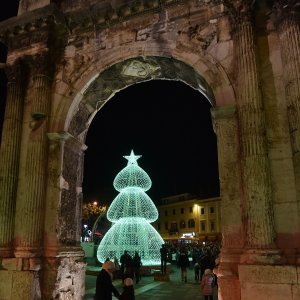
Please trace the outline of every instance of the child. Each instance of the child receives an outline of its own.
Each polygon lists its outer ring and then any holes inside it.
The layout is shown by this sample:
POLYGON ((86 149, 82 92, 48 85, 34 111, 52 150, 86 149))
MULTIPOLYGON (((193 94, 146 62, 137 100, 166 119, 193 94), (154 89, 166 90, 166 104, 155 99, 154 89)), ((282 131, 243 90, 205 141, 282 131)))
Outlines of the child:
POLYGON ((133 286, 133 282, 132 278, 129 278, 129 277, 124 280, 124 284, 123 291, 119 298, 119 299, 124 300, 135 300, 135 295, 133 286))
POLYGON ((205 300, 213 300, 213 294, 214 280, 214 276, 211 270, 212 269, 205 269, 204 274, 201 281, 201 289, 205 300))

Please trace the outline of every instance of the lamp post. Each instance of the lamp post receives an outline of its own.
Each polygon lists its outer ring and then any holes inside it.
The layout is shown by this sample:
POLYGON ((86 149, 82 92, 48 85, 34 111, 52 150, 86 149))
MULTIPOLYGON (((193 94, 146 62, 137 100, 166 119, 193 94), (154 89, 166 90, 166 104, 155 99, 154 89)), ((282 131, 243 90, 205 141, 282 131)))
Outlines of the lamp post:
POLYGON ((200 214, 199 209, 200 211, 200 206, 197 204, 194 205, 194 206, 196 209, 196 219, 197 219, 196 223, 197 229, 196 227, 197 231, 195 232, 198 232, 198 239, 199 241, 200 233, 200 214))

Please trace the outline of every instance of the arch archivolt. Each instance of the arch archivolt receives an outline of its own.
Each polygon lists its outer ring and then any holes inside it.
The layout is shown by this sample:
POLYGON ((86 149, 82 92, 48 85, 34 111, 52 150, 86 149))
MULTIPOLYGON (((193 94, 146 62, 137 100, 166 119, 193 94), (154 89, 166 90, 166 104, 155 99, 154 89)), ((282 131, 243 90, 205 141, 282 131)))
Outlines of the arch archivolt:
POLYGON ((156 49, 148 45, 151 50, 144 49, 148 55, 146 56, 140 53, 139 49, 129 55, 124 55, 124 47, 120 47, 109 60, 106 58, 105 62, 95 56, 76 73, 81 75, 72 82, 72 76, 68 81, 64 75, 64 67, 62 66, 57 80, 53 114, 52 130, 56 130, 73 131, 74 137, 79 135, 86 129, 82 128, 72 129, 72 121, 87 128, 96 112, 117 92, 133 84, 154 79, 177 80, 182 81, 206 96, 213 107, 235 104, 235 94, 228 75, 225 68, 211 54, 200 52, 192 45, 186 45, 185 49, 164 49, 163 54, 160 49, 156 49), (78 123, 79 119, 83 120, 78 123))

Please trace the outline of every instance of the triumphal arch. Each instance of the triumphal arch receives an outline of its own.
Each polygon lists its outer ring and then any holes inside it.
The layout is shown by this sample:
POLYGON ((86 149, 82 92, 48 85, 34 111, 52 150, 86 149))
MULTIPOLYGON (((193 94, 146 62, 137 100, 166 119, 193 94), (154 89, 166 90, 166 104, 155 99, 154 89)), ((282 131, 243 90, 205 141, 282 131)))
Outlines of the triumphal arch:
POLYGON ((0 158, 0 299, 82 299, 84 294, 85 265, 80 242, 83 161, 86 134, 93 117, 116 92, 133 84, 153 79, 180 80, 205 95, 212 105, 211 113, 217 138, 222 210, 222 249, 217 272, 219 287, 219 299, 228 300, 285 300, 300 299, 300 85, 300 59, 299 0, 138 0, 134 1, 118 0, 21 0, 17 16, 0 23, 0 39, 8 48, 7 60, 4 67, 8 78, 6 103, 0 158))

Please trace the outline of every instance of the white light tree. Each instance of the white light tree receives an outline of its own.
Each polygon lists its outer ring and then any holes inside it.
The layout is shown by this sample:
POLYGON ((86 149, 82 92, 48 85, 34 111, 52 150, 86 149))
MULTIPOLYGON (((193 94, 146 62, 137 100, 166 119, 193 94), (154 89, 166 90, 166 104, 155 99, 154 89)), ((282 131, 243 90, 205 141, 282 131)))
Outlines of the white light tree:
POLYGON ((152 183, 150 178, 146 172, 138 166, 137 160, 141 157, 134 154, 132 149, 130 156, 124 156, 128 161, 127 166, 118 173, 113 183, 115 189, 120 192, 112 202, 107 212, 107 216, 108 220, 114 223, 104 236, 98 248, 97 255, 98 260, 103 263, 107 257, 112 260, 115 256, 119 259, 126 249, 132 256, 136 250, 141 257, 143 265, 155 265, 160 264, 160 251, 161 245, 165 243, 159 234, 150 223, 158 219, 158 212, 156 207, 151 199, 145 192, 149 190, 152 183))

